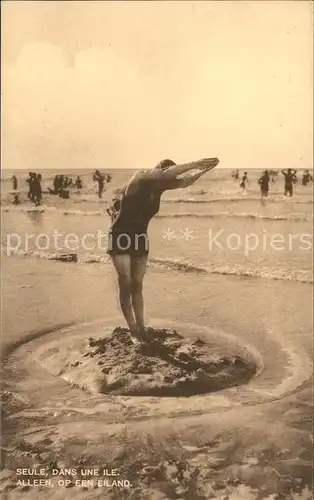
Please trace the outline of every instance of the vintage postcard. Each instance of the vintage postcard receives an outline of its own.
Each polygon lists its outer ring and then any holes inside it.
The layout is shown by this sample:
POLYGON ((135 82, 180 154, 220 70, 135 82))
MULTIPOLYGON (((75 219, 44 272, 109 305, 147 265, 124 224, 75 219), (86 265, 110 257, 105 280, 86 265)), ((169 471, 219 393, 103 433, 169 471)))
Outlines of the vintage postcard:
POLYGON ((2 407, 0 487, 4 500, 176 500, 308 500, 312 499, 313 225, 313 3, 309 1, 3 1, 1 7, 1 126, 1 303, 2 407))

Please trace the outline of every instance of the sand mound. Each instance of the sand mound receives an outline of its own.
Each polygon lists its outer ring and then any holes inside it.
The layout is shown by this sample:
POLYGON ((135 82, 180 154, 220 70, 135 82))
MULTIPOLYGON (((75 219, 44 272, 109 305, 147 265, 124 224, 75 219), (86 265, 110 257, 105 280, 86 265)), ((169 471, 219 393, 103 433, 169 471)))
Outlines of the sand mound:
POLYGON ((148 343, 141 346, 134 345, 131 340, 127 329, 118 327, 103 338, 95 339, 90 337, 80 349, 72 349, 65 354, 64 349, 60 345, 60 352, 55 350, 45 353, 45 365, 49 368, 59 366, 59 375, 71 382, 92 392, 144 396, 187 396, 212 392, 246 383, 256 372, 255 364, 238 356, 226 355, 209 345, 199 338, 189 339, 183 337, 175 329, 147 329, 148 343))

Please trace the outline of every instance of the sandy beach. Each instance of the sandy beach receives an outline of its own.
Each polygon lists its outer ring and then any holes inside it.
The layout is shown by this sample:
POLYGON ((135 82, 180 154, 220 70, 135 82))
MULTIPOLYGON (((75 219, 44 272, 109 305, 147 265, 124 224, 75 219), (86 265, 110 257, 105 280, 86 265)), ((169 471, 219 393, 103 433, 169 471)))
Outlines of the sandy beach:
MULTIPOLYGON (((237 200, 230 203, 231 194, 208 194, 208 184, 199 185, 206 193, 166 196, 159 217, 152 222, 150 230, 151 255, 144 288, 147 327, 174 329, 184 337, 201 338, 215 351, 233 356, 249 354, 256 366, 255 373, 244 382, 226 388, 188 397, 102 393, 92 389, 88 377, 69 369, 70 364, 84 354, 88 338, 99 339, 125 324, 118 306, 116 280, 111 264, 99 249, 92 252, 80 248, 78 262, 57 262, 53 249, 19 248, 10 255, 3 251, 2 321, 4 370, 3 403, 4 417, 2 490, 7 499, 63 498, 185 499, 310 499, 312 467, 312 286, 310 253, 296 248, 282 252, 255 250, 244 256, 243 249, 208 252, 204 246, 207 228, 268 233, 310 233, 312 207, 298 191, 295 200, 282 200, 279 190, 265 206, 258 199, 258 192, 253 190, 243 199, 236 191, 232 196, 237 200), (169 227, 178 233, 187 227, 194 230, 194 241, 165 240, 160 234, 169 227), (18 467, 35 468, 44 467, 47 484, 38 485, 28 470, 21 479, 16 472, 18 467), (110 477, 104 487, 97 474, 113 469, 119 470, 119 487, 110 477), (70 481, 60 486, 58 472, 66 467, 76 472, 60 479, 70 481), (98 469, 88 483, 83 482, 85 468, 98 469), (224 199, 215 203, 199 202, 219 197, 224 199), (232 216, 235 204, 240 216, 232 216)), ((90 202, 81 203, 78 214, 74 198, 66 208, 58 203, 52 212, 47 202, 35 212, 27 202, 17 211, 6 202, 2 207, 4 243, 11 230, 43 233, 53 228, 80 233, 106 228, 108 220, 94 213, 103 210, 94 195, 90 194, 90 202)))

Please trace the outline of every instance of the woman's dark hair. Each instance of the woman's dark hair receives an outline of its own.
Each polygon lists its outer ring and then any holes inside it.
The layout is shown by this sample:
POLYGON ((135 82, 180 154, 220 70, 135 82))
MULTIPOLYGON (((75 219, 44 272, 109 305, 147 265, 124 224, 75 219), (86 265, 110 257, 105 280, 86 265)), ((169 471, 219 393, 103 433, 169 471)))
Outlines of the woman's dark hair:
POLYGON ((161 161, 160 162, 160 167, 163 168, 167 168, 171 166, 175 165, 177 164, 173 161, 169 159, 165 159, 161 161))

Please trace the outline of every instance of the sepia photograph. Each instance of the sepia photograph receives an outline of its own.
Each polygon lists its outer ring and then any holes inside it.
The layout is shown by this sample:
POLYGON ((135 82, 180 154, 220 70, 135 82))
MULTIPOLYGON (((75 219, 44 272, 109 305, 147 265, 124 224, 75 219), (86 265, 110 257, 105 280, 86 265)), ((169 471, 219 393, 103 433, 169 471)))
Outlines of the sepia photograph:
POLYGON ((3 0, 1 4, 1 451, 0 490, 4 500, 313 500, 313 1, 282 0, 198 1, 3 0))

